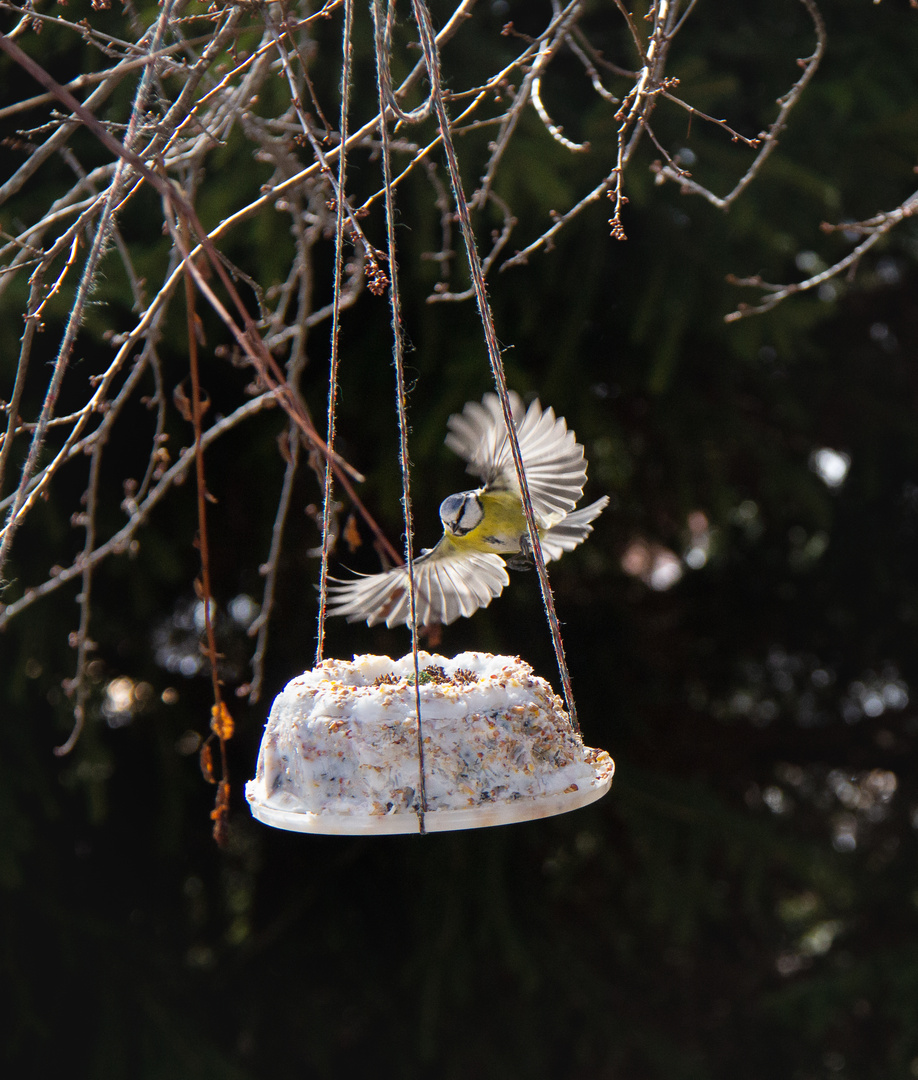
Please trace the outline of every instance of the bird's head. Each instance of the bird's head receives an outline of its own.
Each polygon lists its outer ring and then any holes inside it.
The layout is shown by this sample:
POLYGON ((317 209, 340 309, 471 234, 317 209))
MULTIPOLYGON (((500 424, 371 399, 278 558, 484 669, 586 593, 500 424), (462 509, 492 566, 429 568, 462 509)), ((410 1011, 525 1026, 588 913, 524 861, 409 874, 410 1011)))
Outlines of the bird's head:
POLYGON ((476 492, 470 491, 454 494, 446 498, 440 505, 440 517, 445 530, 456 536, 463 536, 478 526, 484 516, 484 512, 481 501, 476 492))

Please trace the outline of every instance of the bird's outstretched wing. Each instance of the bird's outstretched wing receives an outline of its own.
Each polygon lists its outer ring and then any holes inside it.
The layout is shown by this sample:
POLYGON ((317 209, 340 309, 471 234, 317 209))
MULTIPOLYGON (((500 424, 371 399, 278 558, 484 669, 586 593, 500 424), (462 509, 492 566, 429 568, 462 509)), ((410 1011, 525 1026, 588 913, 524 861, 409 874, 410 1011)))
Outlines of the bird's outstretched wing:
POLYGON ((563 553, 575 549, 593 530, 592 522, 609 503, 608 495, 585 507, 566 515, 559 524, 545 531, 540 537, 540 542, 545 562, 560 558, 563 553))
MULTIPOLYGON (((518 394, 510 391, 511 410, 518 437, 523 464, 536 516, 540 523, 546 525, 559 520, 573 508, 581 496, 586 478, 586 463, 583 449, 562 418, 556 416, 551 408, 543 409, 537 399, 526 410, 518 394)), ((467 471, 482 478, 486 487, 495 490, 519 490, 508 434, 497 394, 487 393, 481 403, 468 402, 461 413, 449 417, 446 445, 468 462, 467 471)))
MULTIPOLYGON (((418 625, 449 624, 462 616, 469 616, 480 607, 486 607, 510 581, 503 559, 492 553, 456 551, 452 544, 441 540, 437 546, 414 560, 417 620, 418 625)), ((330 579, 328 615, 346 615, 349 622, 365 620, 371 626, 383 622, 389 627, 410 623, 409 577, 405 566, 347 581, 330 579)))

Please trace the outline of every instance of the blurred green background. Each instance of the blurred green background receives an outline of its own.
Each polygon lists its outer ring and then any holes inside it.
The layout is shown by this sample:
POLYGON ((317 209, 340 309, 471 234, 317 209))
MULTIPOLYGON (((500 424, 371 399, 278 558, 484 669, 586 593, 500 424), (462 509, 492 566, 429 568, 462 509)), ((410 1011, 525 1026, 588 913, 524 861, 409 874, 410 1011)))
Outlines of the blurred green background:
MULTIPOLYGON (((200 778, 195 751, 212 703, 195 624, 194 484, 178 489, 149 522, 135 557, 110 561, 95 579, 92 715, 72 756, 52 756, 72 724, 61 682, 73 674, 74 587, 27 609, 0 638, 0 966, 5 993, 0 1054, 9 1075, 102 1078, 327 1078, 371 1068, 384 1077, 520 1077, 559 1080, 888 1080, 918 1076, 918 472, 918 231, 907 220, 864 260, 855 278, 789 300, 767 314, 727 325, 723 316, 756 296, 727 282, 728 273, 797 281, 849 251, 851 239, 818 228, 894 208, 914 190, 918 142, 918 12, 903 1, 823 3, 829 51, 769 164, 727 215, 652 178, 649 141, 627 176, 626 243, 608 238, 609 202, 591 206, 525 266, 494 275, 489 288, 511 385, 555 407, 587 447, 587 498, 612 497, 590 540, 551 569, 584 738, 616 759, 612 792, 588 810, 525 825, 425 837, 335 838, 278 833, 250 819, 243 797, 272 695, 314 660, 318 533, 306 507, 321 495, 308 469, 297 482, 261 704, 231 698, 249 676, 248 597, 256 599, 283 473, 279 411, 221 441, 207 457, 213 582, 236 736, 229 745, 233 808, 226 851, 211 841, 213 790, 200 778)), ((439 500, 466 485, 461 465, 442 445, 447 416, 492 386, 474 305, 426 304, 437 268, 419 257, 439 244, 427 183, 420 176, 399 193, 417 543, 435 542, 439 500)), ((684 99, 750 135, 766 127, 814 41, 803 4, 759 0, 741 5, 697 4, 669 64, 684 99)), ((560 60, 542 92, 568 137, 591 140, 592 154, 572 156, 551 142, 531 110, 509 150, 498 188, 520 219, 520 247, 604 176, 614 158, 615 124, 575 62, 560 60)), ((387 300, 365 293, 345 319, 339 419, 340 451, 368 477, 360 493, 397 546, 402 526, 387 300)), ((445 629, 441 652, 479 649, 520 655, 557 687, 556 668, 534 574, 519 574, 488 610, 445 629)), ((694 178, 724 192, 743 174, 752 154, 715 128, 662 105, 653 118, 658 139, 692 154, 694 178)), ((492 70, 509 20, 523 33, 545 26, 550 4, 484 2, 443 63, 492 70)), ((64 476, 7 576, 32 584, 74 545, 68 518, 86 478, 64 476)), ((201 217, 214 221, 264 181, 242 139, 221 148, 212 187, 200 193, 201 217)), ((266 288, 283 273, 283 230, 271 216, 237 232, 227 252, 266 288)), ((326 654, 406 653, 408 633, 330 622, 326 654)), ((207 353, 202 378, 218 413, 238 397, 249 377, 207 353)), ((599 0, 587 5, 582 24, 596 46, 621 56, 621 17, 599 0)), ((314 331, 303 392, 318 417, 327 395, 327 327, 314 331)), ((4 298, 0 394, 9 396, 21 330, 15 290, 4 298)), ((79 68, 80 56, 51 33, 29 45, 60 78, 79 68)), ((369 15, 358 4, 357 93, 374 92, 369 15)), ((110 457, 145 462, 150 431, 119 431, 110 457)), ((92 309, 81 352, 90 371, 109 318, 103 303, 92 309)), ((486 150, 487 130, 458 143, 471 188, 486 150)), ((163 344, 173 385, 183 378, 182 326, 177 320, 163 344)), ((316 64, 313 78, 333 109, 338 67, 316 64)), ((369 542, 333 568, 378 569, 369 542)), ((380 183, 367 164, 351 180, 364 195, 380 183)), ((121 284, 109 276, 99 299, 116 308, 121 284)), ((340 33, 340 15, 316 32, 321 45, 340 33)), ((136 208, 122 224, 128 235, 144 236, 136 208)), ((384 247, 379 208, 364 227, 384 247)), ((151 261, 167 241, 149 236, 151 261)), ((3 79, 23 78, 4 60, 3 79)))

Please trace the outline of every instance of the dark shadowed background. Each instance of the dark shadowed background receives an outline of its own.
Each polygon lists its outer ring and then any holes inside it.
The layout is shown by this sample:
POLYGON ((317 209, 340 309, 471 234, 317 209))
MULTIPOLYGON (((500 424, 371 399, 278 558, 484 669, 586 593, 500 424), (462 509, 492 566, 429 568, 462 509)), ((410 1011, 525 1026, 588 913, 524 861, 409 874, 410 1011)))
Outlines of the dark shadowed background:
MULTIPOLYGON (((53 756, 73 725, 63 681, 74 677, 77 581, 21 610, 0 636, 0 970, 5 989, 0 1056, 14 1076, 307 1080, 371 1069, 382 1077, 578 1080, 885 1080, 918 1076, 918 232, 906 219, 846 274, 738 322, 724 317, 762 293, 730 283, 728 274, 798 282, 843 257, 861 237, 819 228, 895 209, 918 187, 918 11, 903 0, 824 2, 827 54, 790 117, 779 148, 728 213, 653 176, 659 149, 647 138, 626 173, 625 242, 609 238, 610 200, 590 205, 524 265, 490 274, 490 296, 510 384, 567 417, 590 461, 586 498, 612 497, 590 540, 550 568, 584 737, 617 761, 612 791, 593 807, 537 823, 424 837, 344 838, 283 834, 253 821, 243 798, 272 696, 315 659, 318 481, 305 465, 295 479, 259 703, 234 695, 251 677, 251 637, 284 469, 282 411, 266 411, 206 452, 210 561, 225 685, 237 732, 228 744, 232 813, 224 851, 211 838, 213 794, 196 761, 213 698, 202 653, 193 475, 149 515, 134 551, 105 561, 94 579, 86 729, 69 757, 53 756)), ((419 167, 397 191, 417 544, 437 540, 439 500, 466 485, 460 462, 442 445, 447 416, 492 387, 475 302, 432 303, 440 220, 429 175, 419 167)), ((816 39, 803 3, 758 1, 741 5, 697 4, 672 48, 667 71, 684 100, 751 137, 769 125, 816 39)), ((562 51, 541 89, 546 109, 590 153, 569 154, 529 108, 504 158, 497 188, 521 223, 507 253, 526 245, 608 173, 615 159, 616 110, 594 94, 579 59, 562 51)), ((363 289, 343 321, 338 450, 367 477, 360 495, 397 548, 402 530, 388 299, 363 289)), ((489 608, 444 630, 441 652, 476 649, 520 655, 559 688, 535 574, 522 572, 489 608)), ((84 538, 70 523, 87 483, 85 466, 67 468, 17 535, 5 573, 7 604, 75 558, 84 538)), ((551 4, 482 2, 443 54, 446 84, 475 85, 520 51, 520 35, 543 33, 551 4)), ((114 245, 106 257, 57 411, 83 403, 87 376, 105 369, 134 303, 114 245)), ((708 188, 729 191, 754 155, 714 125, 662 104, 653 115, 654 137, 708 188)), ((234 128, 210 154, 195 205, 209 228, 276 175, 234 128)), ((221 249, 266 291, 286 278, 290 223, 271 212, 228 234, 221 249)), ((112 434, 103 463, 100 528, 119 528, 123 479, 146 469, 153 423, 139 406, 112 434)), ((229 362, 230 335, 203 303, 202 383, 211 401, 206 425, 243 401, 253 373, 229 362)), ((147 188, 124 210, 118 226, 142 276, 169 257, 159 196, 147 188)), ((61 24, 16 39, 60 81, 110 61, 61 24)), ((188 373, 181 289, 158 346, 173 449, 192 439, 171 395, 188 373)), ((311 27, 310 76, 334 124, 340 73, 341 8, 311 27)), ((71 162, 55 158, 0 210, 5 239, 72 184, 71 162)), ((10 400, 29 288, 24 273, 0 300, 0 399, 10 400)), ((330 621, 326 655, 407 652, 408 633, 330 621)), ((617 6, 593 0, 580 13, 585 37, 612 60, 636 64, 617 6)), ((20 413, 37 413, 73 290, 49 306, 20 413)), ((312 329, 299 386, 321 433, 328 387, 329 324, 312 329)), ((360 3, 354 15, 355 124, 376 108, 370 15, 360 3)), ((156 8, 95 10, 82 3, 52 13, 123 37, 156 19, 156 8)), ((3 118, 5 177, 21 166, 23 130, 49 120, 48 105, 3 118)), ((492 127, 456 137, 470 191, 478 182, 492 127)), ((350 170, 355 203, 379 188, 378 154, 366 149, 350 170)), ((358 550, 339 545, 332 571, 379 569, 367 532, 358 550)), ((329 301, 332 234, 316 242, 315 309, 329 301)), ((246 6, 234 64, 262 40, 261 8, 246 6)), ((4 103, 40 91, 4 57, 4 103)), ((84 170, 109 160, 84 130, 73 137, 84 170)), ((132 97, 123 86, 99 114, 123 125, 132 97)), ((386 247, 380 202, 362 222, 374 245, 386 247)), ((21 436, 0 497, 14 490, 28 443, 21 436)), ((288 90, 279 71, 252 113, 288 90)), ((399 5, 399 47, 412 39, 408 3, 399 5)), ((0 16, 7 34, 20 18, 10 6, 0 16)), ((431 5, 439 26, 455 5, 431 5)))

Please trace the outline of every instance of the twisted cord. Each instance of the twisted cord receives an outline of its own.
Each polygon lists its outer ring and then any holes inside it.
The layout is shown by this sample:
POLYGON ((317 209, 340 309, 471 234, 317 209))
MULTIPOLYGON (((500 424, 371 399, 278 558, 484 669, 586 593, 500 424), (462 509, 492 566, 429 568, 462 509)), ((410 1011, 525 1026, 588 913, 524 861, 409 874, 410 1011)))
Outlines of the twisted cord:
POLYGON ((574 731, 580 731, 559 625, 540 541, 510 402, 507 384, 492 314, 488 301, 484 277, 469 213, 468 203, 464 195, 458 163, 442 92, 437 44, 430 14, 425 0, 412 0, 413 7, 431 87, 431 94, 446 155, 450 177, 479 311, 483 326, 489 358, 507 429, 531 545, 560 674, 565 701, 574 731))
MULTIPOLYGON (((390 304, 392 316, 393 360, 396 376, 396 400, 399 429, 399 453, 402 483, 402 500, 405 529, 405 561, 409 587, 409 620, 414 669, 415 707, 417 722, 417 739, 419 770, 419 800, 417 813, 420 833, 425 833, 425 815, 427 810, 423 729, 421 712, 416 589, 414 570, 413 525, 410 497, 410 467, 407 440, 406 392, 404 374, 404 337, 402 329, 395 238, 395 217, 388 123, 386 114, 387 98, 384 83, 388 76, 388 54, 384 51, 387 37, 381 30, 382 0, 374 0, 375 39, 378 73, 380 122, 388 252, 390 271, 390 304)), ((390 3, 387 18, 387 25, 394 5, 390 3)))
POLYGON ((375 31, 375 40, 378 74, 378 83, 381 102, 380 123, 381 129, 385 128, 385 108, 389 109, 398 121, 410 124, 422 121, 430 115, 433 107, 433 91, 424 104, 409 112, 404 111, 399 104, 393 90, 389 57, 392 55, 391 31, 395 12, 395 0, 388 0, 385 16, 383 16, 383 0, 374 0, 373 12, 375 31))
POLYGON ((353 0, 345 0, 344 20, 342 40, 342 62, 340 128, 341 139, 338 166, 334 282, 327 416, 327 453, 325 462, 321 565, 319 590, 320 594, 317 627, 316 666, 322 661, 324 648, 331 528, 332 486, 333 476, 332 459, 335 437, 340 335, 344 239, 344 230, 347 213, 345 189, 347 155, 348 119, 351 77, 353 0))

